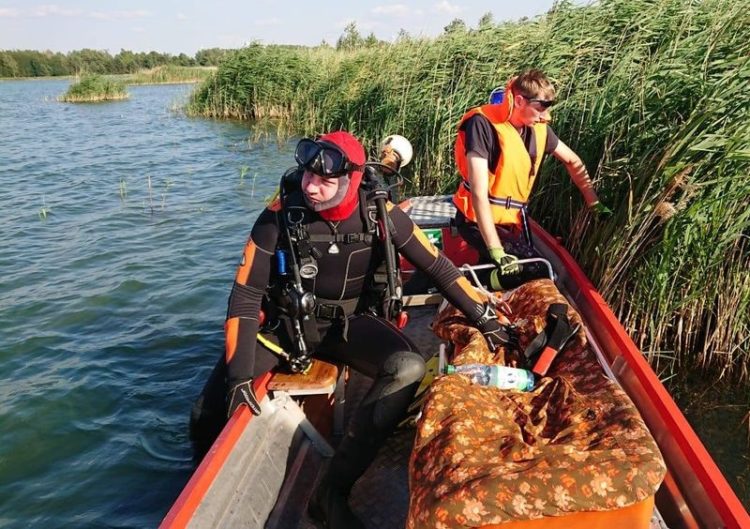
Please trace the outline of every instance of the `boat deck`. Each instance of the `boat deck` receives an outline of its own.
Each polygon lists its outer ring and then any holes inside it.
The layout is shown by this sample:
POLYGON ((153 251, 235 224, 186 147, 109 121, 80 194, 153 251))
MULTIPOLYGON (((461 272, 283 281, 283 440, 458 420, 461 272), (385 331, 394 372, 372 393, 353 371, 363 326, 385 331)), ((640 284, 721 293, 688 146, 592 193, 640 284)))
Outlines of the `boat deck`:
MULTIPOLYGON (((306 515, 307 501, 334 450, 310 423, 316 409, 305 400, 302 406, 283 391, 265 395, 267 377, 261 385, 263 414, 253 417, 245 409, 232 418, 161 524, 164 529, 189 529, 246 527, 276 529, 318 527, 306 515)), ((750 527, 747 514, 705 449, 630 338, 572 258, 551 235, 532 222, 537 247, 558 273, 557 286, 587 323, 587 334, 606 373, 617 379, 634 402, 658 443, 668 465, 670 480, 657 501, 673 527, 750 527)), ((375 461, 353 489, 350 503, 367 528, 404 528, 409 506, 408 462, 416 431, 412 425, 397 430, 382 448, 375 461)), ((450 197, 416 197, 402 205, 421 227, 429 230, 445 253, 458 264, 472 262, 471 251, 461 245, 449 227, 454 214, 450 197)), ((423 351, 437 353, 440 343, 429 327, 434 313, 434 307, 409 308, 411 320, 405 331, 423 351)), ((350 413, 367 392, 370 380, 351 371, 346 395, 345 414, 350 413)), ((656 511, 650 525, 651 529, 669 529, 656 511)), ((345 418, 335 424, 345 425, 345 418)))

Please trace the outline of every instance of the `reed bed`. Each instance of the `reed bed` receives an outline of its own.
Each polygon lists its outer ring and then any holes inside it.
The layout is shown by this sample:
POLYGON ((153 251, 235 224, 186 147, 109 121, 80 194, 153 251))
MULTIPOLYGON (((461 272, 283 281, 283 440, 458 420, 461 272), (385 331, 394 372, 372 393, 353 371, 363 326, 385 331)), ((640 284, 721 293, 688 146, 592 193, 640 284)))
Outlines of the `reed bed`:
POLYGON ((170 65, 166 65, 153 68, 141 70, 134 74, 126 74, 118 79, 129 85, 164 84, 195 83, 206 80, 217 69, 214 67, 193 67, 170 65))
POLYGON ((94 74, 83 76, 70 86, 65 94, 61 95, 58 100, 64 102, 72 102, 76 103, 85 102, 99 102, 128 99, 129 95, 126 90, 124 83, 104 76, 94 74))
POLYGON ((535 19, 484 26, 479 30, 449 32, 435 39, 402 39, 391 45, 345 51, 326 48, 290 49, 252 46, 234 53, 194 92, 188 111, 205 116, 270 121, 283 133, 312 134, 342 127, 363 138, 372 153, 378 140, 391 132, 406 135, 415 146, 411 193, 453 192, 457 182, 452 152, 456 123, 467 108, 485 101, 490 90, 524 68, 540 67, 557 83, 559 104, 555 109, 553 126, 558 135, 586 160, 602 200, 614 210, 612 218, 592 218, 559 163, 546 163, 532 201, 532 215, 564 241, 643 349, 657 362, 665 350, 684 368, 709 367, 736 380, 750 381, 750 145, 750 2, 746 0, 603 0, 585 7, 559 1, 548 13, 535 19))

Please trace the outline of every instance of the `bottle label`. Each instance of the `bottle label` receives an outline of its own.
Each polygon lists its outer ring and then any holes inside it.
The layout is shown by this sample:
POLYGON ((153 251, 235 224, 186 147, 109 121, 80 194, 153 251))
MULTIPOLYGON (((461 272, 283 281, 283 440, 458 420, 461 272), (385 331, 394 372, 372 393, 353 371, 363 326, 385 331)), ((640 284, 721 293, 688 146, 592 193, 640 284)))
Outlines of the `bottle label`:
POLYGON ((496 387, 502 389, 514 389, 524 391, 532 390, 534 383, 533 376, 527 371, 523 369, 497 365, 473 364, 454 366, 448 371, 459 373, 466 376, 475 384, 496 387))

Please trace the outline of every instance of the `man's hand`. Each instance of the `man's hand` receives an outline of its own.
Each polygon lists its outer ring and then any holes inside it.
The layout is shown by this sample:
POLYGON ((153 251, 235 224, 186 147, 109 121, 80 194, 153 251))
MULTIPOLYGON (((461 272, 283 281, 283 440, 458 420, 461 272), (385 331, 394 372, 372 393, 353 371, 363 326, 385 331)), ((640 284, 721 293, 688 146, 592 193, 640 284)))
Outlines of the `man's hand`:
POLYGON ((599 201, 597 201, 592 204, 589 207, 590 210, 599 216, 604 217, 609 217, 614 213, 608 207, 599 201))
POLYGON ((493 307, 489 304, 486 304, 484 313, 475 323, 476 326, 485 337, 491 352, 501 346, 508 346, 514 348, 518 346, 518 338, 516 332, 512 327, 501 324, 493 307))
POLYGON ((494 261, 498 268, 500 275, 517 274, 521 269, 517 257, 506 253, 502 247, 496 248, 489 248, 489 253, 492 260, 494 261))
POLYGON ((230 418, 238 407, 243 404, 247 404, 253 414, 256 415, 261 415, 261 408, 252 388, 252 378, 247 380, 234 383, 230 382, 230 388, 227 394, 227 418, 230 418))

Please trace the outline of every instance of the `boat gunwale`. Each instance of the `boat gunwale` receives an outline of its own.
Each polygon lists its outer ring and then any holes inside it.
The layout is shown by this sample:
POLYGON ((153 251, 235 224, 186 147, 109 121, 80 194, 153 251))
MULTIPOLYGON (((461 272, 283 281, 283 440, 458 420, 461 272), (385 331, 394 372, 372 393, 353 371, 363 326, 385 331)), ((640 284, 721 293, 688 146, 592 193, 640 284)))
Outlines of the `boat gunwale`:
MULTIPOLYGON (((160 524, 158 529, 170 529, 187 527, 220 472, 228 459, 244 431, 254 416, 247 406, 240 406, 230 418, 205 456, 160 524)), ((268 392, 267 386, 273 376, 272 372, 267 372, 256 379, 253 384, 254 391, 259 401, 263 400, 268 392)))
MULTIPOLYGON (((704 445, 633 340, 627 333, 608 305, 571 255, 556 239, 536 223, 532 221, 533 234, 559 259, 566 273, 577 287, 582 300, 598 321, 596 326, 587 321, 589 329, 595 336, 605 332, 618 346, 619 352, 645 392, 648 400, 659 417, 667 427, 669 438, 664 439, 654 435, 654 431, 663 429, 663 425, 647 424, 659 447, 664 451, 664 445, 672 438, 677 447, 708 497, 712 505, 728 529, 741 529, 750 527, 750 516, 731 487, 704 445)), ((668 457, 664 461, 678 482, 685 477, 668 457)), ((610 366, 614 363, 610 353, 606 358, 610 366)), ((644 410, 639 408, 643 416, 644 410)))

